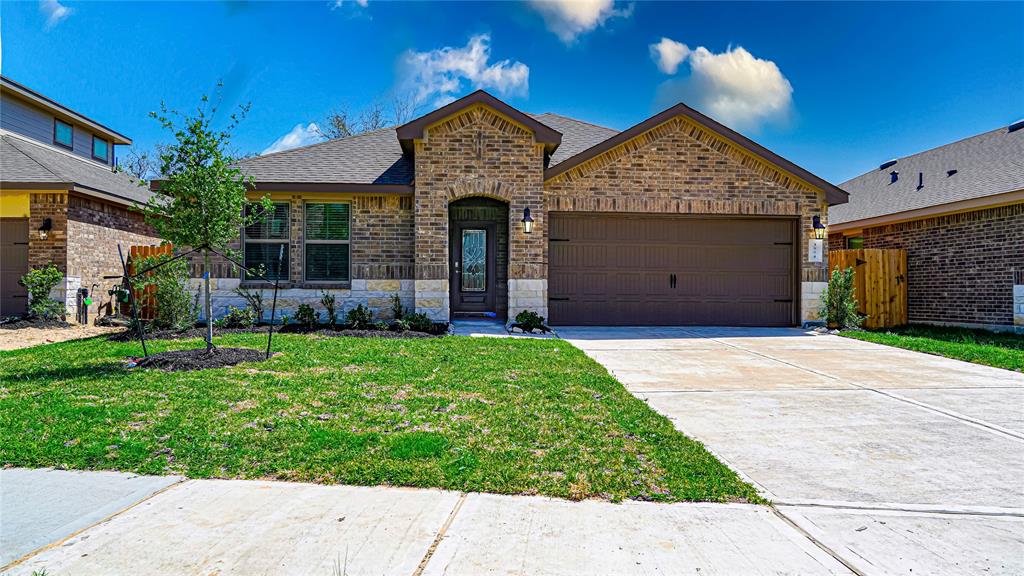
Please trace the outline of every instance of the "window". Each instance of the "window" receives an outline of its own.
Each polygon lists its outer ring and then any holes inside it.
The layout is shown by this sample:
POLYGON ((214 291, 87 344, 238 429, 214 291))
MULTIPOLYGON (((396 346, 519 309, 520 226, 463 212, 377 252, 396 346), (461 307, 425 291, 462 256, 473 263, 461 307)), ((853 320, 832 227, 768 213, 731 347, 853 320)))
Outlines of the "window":
MULTIPOLYGON (((258 269, 262 267, 265 277, 275 280, 287 280, 289 276, 289 205, 285 203, 275 203, 264 219, 244 228, 244 263, 247 269, 258 269)), ((246 207, 246 217, 261 213, 261 205, 251 204, 246 207)))
POLYGON ((92 156, 96 159, 107 162, 108 158, 108 142, 93 135, 92 146, 92 156))
POLYGON ((346 203, 306 203, 305 208, 305 280, 311 282, 347 282, 350 278, 349 266, 350 258, 350 205, 346 203))
POLYGON ((862 236, 854 236, 846 238, 846 249, 862 249, 864 244, 864 240, 862 236))
POLYGON ((73 126, 56 118, 54 120, 54 142, 55 144, 69 148, 73 148, 73 126))

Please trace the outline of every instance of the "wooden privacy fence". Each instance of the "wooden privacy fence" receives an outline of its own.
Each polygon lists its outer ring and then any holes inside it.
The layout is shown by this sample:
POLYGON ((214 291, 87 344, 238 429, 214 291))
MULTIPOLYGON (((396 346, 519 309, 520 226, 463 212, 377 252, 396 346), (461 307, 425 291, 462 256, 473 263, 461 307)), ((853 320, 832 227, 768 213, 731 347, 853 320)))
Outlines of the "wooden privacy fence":
POLYGON ((829 251, 828 257, 831 270, 853 267, 855 271, 855 293, 860 313, 866 316, 863 327, 871 329, 898 326, 906 324, 908 320, 907 301, 907 255, 904 249, 856 249, 829 251))
MULTIPOLYGON (((158 246, 130 246, 129 253, 128 269, 130 276, 137 273, 136 260, 153 256, 164 255, 173 255, 173 245, 168 243, 158 246)), ((156 285, 150 285, 141 290, 133 290, 137 304, 140 320, 153 320, 156 316, 156 285)))

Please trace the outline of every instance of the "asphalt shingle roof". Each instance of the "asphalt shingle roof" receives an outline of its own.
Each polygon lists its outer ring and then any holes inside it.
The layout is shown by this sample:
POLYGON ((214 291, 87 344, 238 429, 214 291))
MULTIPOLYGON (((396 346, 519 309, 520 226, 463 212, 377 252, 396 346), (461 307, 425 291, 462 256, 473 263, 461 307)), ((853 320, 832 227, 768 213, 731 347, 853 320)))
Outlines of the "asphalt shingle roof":
MULTIPOLYGON (((245 159, 237 163, 241 170, 258 182, 388 184, 411 184, 414 177, 413 163, 402 154, 402 149, 394 128, 385 128, 353 136, 331 140, 295 149, 245 159)), ((531 116, 546 125, 562 133, 562 142, 550 160, 552 166, 618 133, 617 131, 555 114, 546 113, 531 116)))
POLYGON ((1024 190, 1024 130, 1009 131, 1005 127, 899 159, 893 166, 882 169, 877 168, 838 186, 849 193, 849 203, 832 207, 829 212, 830 223, 839 224, 1015 191, 1024 190), (890 183, 890 173, 895 170, 899 173, 896 183, 890 183), (948 170, 957 170, 954 175, 946 175, 948 170), (918 188, 920 173, 923 186, 918 188))
POLYGON ((25 183, 58 183, 87 188, 119 197, 128 202, 145 203, 152 195, 148 188, 141 186, 137 180, 124 173, 111 171, 110 167, 13 135, 6 132, 0 136, 0 180, 8 184, 25 183))

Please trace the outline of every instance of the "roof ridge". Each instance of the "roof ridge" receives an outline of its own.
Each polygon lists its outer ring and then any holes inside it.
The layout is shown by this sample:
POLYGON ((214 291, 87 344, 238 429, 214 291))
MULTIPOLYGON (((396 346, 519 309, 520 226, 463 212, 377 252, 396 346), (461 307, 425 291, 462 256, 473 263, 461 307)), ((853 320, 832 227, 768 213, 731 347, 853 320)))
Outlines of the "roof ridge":
POLYGON ((616 129, 609 127, 601 125, 588 121, 579 119, 574 117, 570 117, 565 115, 551 112, 544 112, 540 114, 540 116, 547 115, 554 116, 594 127, 611 131, 618 133, 620 131, 616 129))
POLYGON ((388 126, 347 136, 336 138, 330 138, 320 142, 292 148, 266 154, 263 154, 238 160, 237 163, 240 164, 266 158, 316 147, 342 141, 351 140, 389 130, 394 130, 396 126, 388 126))

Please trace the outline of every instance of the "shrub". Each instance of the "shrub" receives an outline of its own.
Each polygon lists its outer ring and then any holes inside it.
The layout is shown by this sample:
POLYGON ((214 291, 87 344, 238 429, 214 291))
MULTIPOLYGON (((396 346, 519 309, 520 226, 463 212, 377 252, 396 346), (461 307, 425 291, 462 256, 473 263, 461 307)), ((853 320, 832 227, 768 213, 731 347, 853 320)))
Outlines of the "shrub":
POLYGON ((280 319, 281 326, 285 326, 289 324, 290 320, 290 316, 286 314, 281 314, 280 319))
POLYGON ((264 316, 263 289, 258 289, 252 290, 243 287, 235 288, 235 293, 245 300, 248 307, 253 313, 256 323, 261 322, 264 316))
POLYGON ((49 297, 50 293, 63 279, 63 275, 55 265, 50 264, 41 268, 32 269, 21 278, 20 283, 27 289, 29 298, 28 309, 29 316, 36 316, 46 320, 59 318, 63 319, 65 315, 64 304, 49 297))
POLYGON ((409 322, 403 319, 395 319, 388 325, 388 329, 394 332, 403 332, 409 330, 410 328, 409 322))
POLYGON ((389 328, 389 323, 383 320, 378 320, 380 321, 375 322, 373 326, 375 330, 382 331, 387 331, 389 328))
POLYGON ((856 328, 860 326, 864 319, 858 312, 858 304, 854 294, 854 284, 855 270, 850 267, 843 270, 837 268, 833 270, 822 298, 822 307, 820 313, 829 325, 844 328, 856 328))
POLYGON ((431 332, 433 329, 433 321, 424 313, 414 313, 406 315, 404 319, 411 330, 422 332, 431 332))
POLYGON ((322 290, 321 300, 320 301, 325 309, 327 316, 328 324, 333 328, 335 327, 337 322, 336 299, 334 295, 322 290))
POLYGON ((257 320, 254 310, 250 308, 241 309, 231 306, 228 313, 223 317, 215 321, 214 325, 219 328, 248 328, 254 326, 257 320))
POLYGON ((373 316, 371 311, 363 304, 359 304, 358 306, 348 311, 346 315, 346 323, 350 329, 358 330, 363 329, 370 329, 373 325, 373 316))
POLYGON ((198 317, 198 301, 192 300, 188 264, 185 259, 171 261, 172 255, 165 254, 140 258, 135 263, 136 270, 143 270, 159 265, 160 267, 135 280, 133 286, 140 291, 148 286, 155 286, 155 316, 151 324, 159 328, 182 330, 193 327, 198 317))
POLYGON ((396 320, 400 320, 406 316, 407 311, 402 304, 399 294, 395 293, 392 297, 392 302, 391 307, 393 318, 396 320))
POLYGON ((319 313, 314 310, 311 305, 303 303, 298 306, 295 317, 295 321, 302 326, 311 328, 316 327, 319 323, 319 313))
POLYGON ((545 318, 533 311, 523 310, 515 316, 515 325, 525 332, 532 332, 539 329, 542 332, 549 332, 550 328, 545 323, 545 318))

